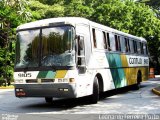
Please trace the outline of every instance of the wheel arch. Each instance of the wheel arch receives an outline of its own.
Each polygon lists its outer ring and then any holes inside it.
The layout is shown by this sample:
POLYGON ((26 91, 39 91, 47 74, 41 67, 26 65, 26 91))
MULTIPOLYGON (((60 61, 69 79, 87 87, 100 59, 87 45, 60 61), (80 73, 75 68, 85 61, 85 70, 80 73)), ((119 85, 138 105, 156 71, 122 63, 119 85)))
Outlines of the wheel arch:
POLYGON ((137 75, 137 83, 140 84, 138 83, 142 82, 142 74, 141 70, 138 70, 137 75))
POLYGON ((104 91, 104 85, 102 75, 99 73, 97 73, 96 76, 98 80, 99 86, 99 91, 102 92, 104 91))

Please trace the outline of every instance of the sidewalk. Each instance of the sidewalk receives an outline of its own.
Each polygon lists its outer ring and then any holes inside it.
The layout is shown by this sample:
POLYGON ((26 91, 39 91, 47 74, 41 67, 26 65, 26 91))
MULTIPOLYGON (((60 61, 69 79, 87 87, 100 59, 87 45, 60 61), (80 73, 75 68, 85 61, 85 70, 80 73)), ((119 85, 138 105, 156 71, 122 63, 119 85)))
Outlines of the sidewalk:
MULTIPOLYGON (((160 96, 160 85, 152 89, 152 92, 157 95, 160 96)), ((154 78, 156 81, 160 81, 160 75, 156 75, 158 76, 154 76, 156 77, 154 78)))

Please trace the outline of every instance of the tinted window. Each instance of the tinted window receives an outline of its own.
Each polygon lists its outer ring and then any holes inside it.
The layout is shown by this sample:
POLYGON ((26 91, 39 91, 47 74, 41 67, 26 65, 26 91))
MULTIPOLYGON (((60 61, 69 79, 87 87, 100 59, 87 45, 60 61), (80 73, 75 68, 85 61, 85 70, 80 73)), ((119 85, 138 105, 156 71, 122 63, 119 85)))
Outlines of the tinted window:
POLYGON ((114 35, 112 34, 110 34, 110 47, 111 51, 116 51, 115 42, 114 35))
POLYGON ((108 45, 107 44, 107 39, 106 34, 107 33, 103 32, 103 37, 104 43, 104 47, 106 50, 108 45))
POLYGON ((129 39, 128 38, 124 38, 125 40, 125 50, 126 52, 130 52, 129 39))
POLYGON ((15 67, 17 68, 34 67, 38 67, 39 63, 38 59, 39 57, 39 52, 40 40, 39 33, 40 35, 40 30, 28 30, 26 31, 22 31, 18 32, 17 37, 18 39, 16 43, 16 63, 15 67))
POLYGON ((95 48, 97 48, 96 37, 95 29, 93 27, 92 31, 93 37, 93 43, 95 48))
POLYGON ((103 32, 99 30, 96 30, 96 40, 98 41, 97 44, 97 48, 102 49, 104 49, 104 39, 103 32))
POLYGON ((121 51, 125 53, 125 42, 124 37, 120 37, 121 49, 121 51))
POLYGON ((107 34, 107 40, 108 46, 108 50, 112 50, 110 48, 110 36, 108 32, 107 34))
POLYGON ((141 51, 140 42, 137 42, 137 46, 138 54, 141 54, 141 51))
POLYGON ((140 43, 141 47, 141 54, 144 54, 143 45, 143 43, 140 43))
POLYGON ((130 52, 133 53, 134 53, 134 45, 133 40, 130 40, 129 42, 130 48, 130 52))
POLYGON ((134 53, 137 53, 137 43, 134 39, 133 43, 134 45, 134 53))
POLYGON ((121 36, 115 35, 115 43, 116 51, 121 51, 120 42, 120 37, 121 36))

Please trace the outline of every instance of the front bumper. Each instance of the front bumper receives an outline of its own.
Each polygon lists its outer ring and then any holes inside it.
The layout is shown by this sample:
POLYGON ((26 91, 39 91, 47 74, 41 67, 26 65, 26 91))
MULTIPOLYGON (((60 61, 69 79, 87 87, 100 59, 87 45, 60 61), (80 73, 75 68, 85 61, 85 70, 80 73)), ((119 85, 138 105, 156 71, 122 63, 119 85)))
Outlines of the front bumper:
POLYGON ((75 84, 63 83, 59 83, 55 84, 15 84, 15 93, 16 97, 49 97, 66 98, 76 98, 77 94, 76 96, 76 86, 75 84))

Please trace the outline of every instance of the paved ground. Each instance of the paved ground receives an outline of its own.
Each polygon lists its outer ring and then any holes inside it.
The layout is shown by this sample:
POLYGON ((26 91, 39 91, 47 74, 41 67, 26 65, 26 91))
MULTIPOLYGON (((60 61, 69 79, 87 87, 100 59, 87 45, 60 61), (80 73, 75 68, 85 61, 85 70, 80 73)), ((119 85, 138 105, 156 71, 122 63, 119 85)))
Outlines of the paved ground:
POLYGON ((111 93, 108 92, 103 95, 103 99, 102 99, 97 103, 99 104, 89 104, 87 98, 76 99, 64 100, 57 100, 52 104, 46 104, 44 98, 32 98, 20 99, 15 97, 14 95, 14 91, 12 90, 0 90, 0 115, 9 114, 15 114, 13 115, 19 114, 24 120, 28 116, 34 117, 34 120, 38 120, 45 119, 45 117, 48 117, 47 120, 52 118, 53 119, 54 118, 58 120, 72 120, 71 118, 78 120, 79 119, 95 118, 95 120, 100 118, 98 118, 100 114, 160 114, 160 97, 151 92, 152 88, 155 88, 159 83, 160 85, 159 79, 153 79, 146 82, 143 82, 140 90, 134 90, 124 89, 120 90, 118 94, 115 95, 116 91, 115 91, 111 93), (75 114, 81 114, 77 116, 75 114), (95 114, 93 115, 90 114, 95 114))

